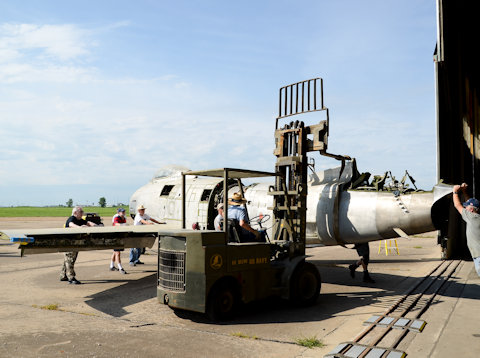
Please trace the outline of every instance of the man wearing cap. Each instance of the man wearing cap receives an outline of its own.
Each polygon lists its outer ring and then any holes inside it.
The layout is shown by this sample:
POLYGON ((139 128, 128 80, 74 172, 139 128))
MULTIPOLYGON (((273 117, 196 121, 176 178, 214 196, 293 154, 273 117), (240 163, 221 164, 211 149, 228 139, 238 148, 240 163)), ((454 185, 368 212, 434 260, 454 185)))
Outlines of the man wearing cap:
MULTIPOLYGON (((141 204, 137 209, 137 213, 134 219, 134 225, 152 225, 155 223, 160 224, 160 222, 145 213, 146 208, 141 204)), ((132 266, 136 266, 138 264, 145 264, 139 260, 139 258, 144 248, 131 248, 130 253, 130 260, 129 264, 132 266)))
MULTIPOLYGON (((123 249, 114 249, 113 252, 111 259, 110 267, 110 271, 117 271, 117 270, 122 274, 126 274, 126 272, 123 268, 121 264, 121 252, 125 250, 123 249), (115 262, 117 262, 117 264, 118 268, 115 268, 115 262)), ((125 209, 121 208, 117 208, 117 214, 113 216, 112 221, 112 225, 115 226, 121 226, 126 225, 125 209)))
POLYGON ((453 202, 456 209, 461 214, 462 218, 466 223, 466 231, 467 245, 471 253, 478 276, 480 276, 480 217, 479 213, 480 203, 478 199, 470 198, 467 192, 467 184, 463 183, 462 185, 455 185, 453 188, 453 202), (459 197, 461 191, 466 201, 462 204, 459 197))
POLYGON ((214 227, 216 231, 222 231, 223 229, 223 223, 224 211, 224 207, 223 203, 219 203, 217 207, 218 215, 215 217, 214 222, 214 227))
POLYGON ((228 219, 234 219, 238 221, 240 227, 242 232, 238 234, 242 235, 243 241, 260 241, 262 237, 262 233, 252 228, 249 224, 246 209, 243 205, 246 201, 246 199, 242 197, 241 193, 234 193, 228 202, 230 206, 228 208, 228 219))

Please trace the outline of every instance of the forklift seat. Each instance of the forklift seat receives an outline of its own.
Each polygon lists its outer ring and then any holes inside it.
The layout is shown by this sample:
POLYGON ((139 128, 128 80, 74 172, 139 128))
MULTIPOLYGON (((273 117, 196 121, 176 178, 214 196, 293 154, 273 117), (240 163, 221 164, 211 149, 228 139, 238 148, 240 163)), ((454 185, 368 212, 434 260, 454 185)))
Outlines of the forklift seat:
POLYGON ((228 230, 229 242, 234 242, 239 243, 241 242, 240 238, 241 228, 239 224, 239 221, 235 219, 227 219, 228 221, 228 230))
POLYGON ((264 234, 259 242, 257 239, 256 241, 253 235, 244 229, 239 225, 239 221, 235 219, 228 219, 229 237, 229 242, 237 243, 260 242, 266 242, 264 234))

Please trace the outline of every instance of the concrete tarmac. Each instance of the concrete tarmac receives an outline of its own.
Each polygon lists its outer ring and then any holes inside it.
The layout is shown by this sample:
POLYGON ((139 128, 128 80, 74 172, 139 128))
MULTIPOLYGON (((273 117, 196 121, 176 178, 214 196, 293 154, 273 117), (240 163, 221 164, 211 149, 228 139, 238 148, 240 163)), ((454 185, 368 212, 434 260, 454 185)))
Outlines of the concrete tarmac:
MULTIPOLYGON (((203 315, 185 312, 177 312, 158 302, 156 296, 156 247, 151 248, 141 259, 146 265, 128 266, 128 250, 121 254, 127 276, 109 270, 111 251, 80 252, 75 267, 77 278, 84 284, 75 286, 58 280, 63 254, 40 254, 20 258, 17 246, 0 240, 0 357, 322 357, 342 342, 351 340, 366 328, 361 324, 372 315, 383 313, 411 287, 440 263, 440 251, 433 233, 410 239, 397 239, 400 255, 378 253, 379 242, 370 243, 371 255, 370 272, 376 284, 364 284, 359 271, 354 280, 349 276, 348 265, 357 259, 356 251, 338 247, 317 247, 307 249, 308 260, 317 266, 322 277, 321 297, 313 307, 295 308, 280 300, 269 300, 243 306, 237 318, 221 324, 209 322, 203 315), (300 338, 316 338, 325 346, 309 349, 296 343, 300 338)), ((477 357, 480 350, 480 328, 477 321, 480 316, 480 279, 476 274, 472 262, 462 262, 453 276, 435 298, 430 308, 420 317, 428 322, 422 333, 409 333, 401 346, 409 357, 477 357)), ((27 227, 60 227, 66 219, 0 218, 0 230, 27 227)))

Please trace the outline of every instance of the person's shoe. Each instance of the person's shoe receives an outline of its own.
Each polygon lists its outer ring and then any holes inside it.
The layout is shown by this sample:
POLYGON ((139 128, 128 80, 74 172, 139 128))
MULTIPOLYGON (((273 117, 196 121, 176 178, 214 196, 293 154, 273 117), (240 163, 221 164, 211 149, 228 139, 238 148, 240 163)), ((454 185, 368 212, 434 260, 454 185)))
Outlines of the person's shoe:
POLYGON ((64 276, 65 277, 61 277, 60 280, 61 281, 69 281, 68 277, 64 276))
POLYGON ((136 260, 136 264, 140 264, 143 265, 144 263, 138 260, 137 262, 136 260))
POLYGON ((129 265, 131 266, 135 266, 137 265, 133 262, 129 262, 129 265))
POLYGON ((119 272, 119 273, 123 274, 127 274, 127 273, 124 269, 120 269, 119 272))
POLYGON ((75 278, 72 278, 72 279, 68 281, 70 285, 71 284, 78 285, 82 283, 75 278))
POLYGON ((355 274, 356 266, 353 264, 351 264, 350 266, 349 264, 350 276, 353 278, 355 278, 355 274))
POLYGON ((110 267, 110 271, 117 271, 119 270, 115 267, 110 267))
POLYGON ((375 283, 375 282, 370 276, 368 272, 369 271, 364 271, 363 276, 363 282, 370 283, 375 283))

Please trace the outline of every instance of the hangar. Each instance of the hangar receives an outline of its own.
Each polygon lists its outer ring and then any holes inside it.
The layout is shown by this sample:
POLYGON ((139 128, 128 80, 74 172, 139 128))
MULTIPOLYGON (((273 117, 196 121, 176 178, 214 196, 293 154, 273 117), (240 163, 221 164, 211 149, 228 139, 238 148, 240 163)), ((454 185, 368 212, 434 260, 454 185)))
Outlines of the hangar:
MULTIPOLYGON (((480 145, 479 140, 480 117, 479 98, 480 91, 479 84, 479 70, 476 58, 477 41, 479 37, 478 15, 480 11, 480 5, 479 1, 459 0, 437 0, 437 42, 434 55, 436 87, 437 158, 437 180, 442 179, 447 184, 460 184, 465 181, 469 186, 469 192, 472 197, 480 196, 479 169, 480 145)), ((445 203, 444 210, 450 210, 446 218, 443 214, 444 220, 443 228, 439 234, 439 242, 444 250, 445 256, 449 258, 465 258, 470 256, 466 243, 465 230, 465 224, 452 205, 450 197, 450 203, 445 203)))

